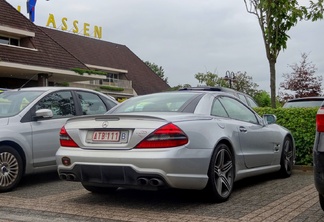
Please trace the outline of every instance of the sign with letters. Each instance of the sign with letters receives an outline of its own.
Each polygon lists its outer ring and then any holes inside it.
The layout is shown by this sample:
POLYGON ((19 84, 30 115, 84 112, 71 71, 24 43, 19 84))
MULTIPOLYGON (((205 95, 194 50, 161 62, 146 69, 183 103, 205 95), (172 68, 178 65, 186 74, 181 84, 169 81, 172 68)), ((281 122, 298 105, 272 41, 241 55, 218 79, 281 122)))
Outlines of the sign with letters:
MULTIPOLYGON (((61 18, 61 25, 58 27, 63 31, 67 31, 72 30, 73 33, 78 34, 79 34, 81 31, 84 36, 91 36, 95 38, 101 39, 102 37, 102 27, 96 25, 92 26, 88 23, 79 24, 79 20, 73 20, 70 24, 66 17, 61 18), (93 33, 93 35, 90 34, 93 33)), ((31 21, 34 22, 35 18, 35 9, 37 1, 38 0, 27 0, 27 12, 31 21)), ((47 27, 51 27, 57 30, 57 26, 54 14, 50 13, 48 17, 46 25, 47 27)), ((21 7, 19 5, 16 9, 20 12, 21 11, 21 7)))
MULTIPOLYGON (((68 20, 65 16, 61 19, 62 25, 60 26, 62 31, 67 31, 71 29, 70 27, 72 26, 72 31, 72 32, 76 34, 80 32, 80 26, 83 33, 83 35, 86 36, 90 36, 90 33, 93 33, 93 37, 100 39, 102 38, 102 27, 96 26, 92 26, 88 23, 84 23, 80 25, 78 21, 79 20, 76 20, 72 21, 72 25, 69 23, 68 24, 68 20)), ((46 25, 47 27, 51 27, 57 29, 56 21, 55 18, 54 14, 51 14, 50 12, 46 25)))

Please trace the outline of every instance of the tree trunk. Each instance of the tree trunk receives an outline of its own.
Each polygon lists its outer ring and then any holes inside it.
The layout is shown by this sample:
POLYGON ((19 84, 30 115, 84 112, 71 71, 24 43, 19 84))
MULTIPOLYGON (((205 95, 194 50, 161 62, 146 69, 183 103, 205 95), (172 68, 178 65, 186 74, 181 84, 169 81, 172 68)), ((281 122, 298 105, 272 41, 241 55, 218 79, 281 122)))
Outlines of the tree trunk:
POLYGON ((275 67, 276 61, 270 59, 269 61, 270 69, 270 81, 271 97, 271 106, 272 108, 276 108, 276 72, 275 67))

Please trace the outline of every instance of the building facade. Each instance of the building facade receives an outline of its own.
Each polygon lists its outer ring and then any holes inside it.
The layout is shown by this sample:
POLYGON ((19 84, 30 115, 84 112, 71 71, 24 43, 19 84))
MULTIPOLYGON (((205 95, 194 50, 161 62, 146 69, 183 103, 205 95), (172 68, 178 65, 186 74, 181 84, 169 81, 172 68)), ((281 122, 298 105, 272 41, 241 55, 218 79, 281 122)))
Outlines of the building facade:
POLYGON ((158 76, 137 56, 125 45, 114 43, 48 28, 37 26, 8 3, 4 0, 0 0, 0 88, 14 88, 36 86, 44 86, 65 85, 82 87, 101 91, 117 98, 124 98, 169 90, 171 87, 158 76))

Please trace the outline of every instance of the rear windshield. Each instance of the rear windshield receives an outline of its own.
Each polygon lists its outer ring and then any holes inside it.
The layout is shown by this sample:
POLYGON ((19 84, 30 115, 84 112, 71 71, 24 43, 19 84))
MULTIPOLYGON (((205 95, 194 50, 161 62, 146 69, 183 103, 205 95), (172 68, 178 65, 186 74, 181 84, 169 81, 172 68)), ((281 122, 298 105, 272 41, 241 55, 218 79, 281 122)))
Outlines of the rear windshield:
POLYGON ((152 94, 143 96, 135 97, 125 101, 120 105, 108 113, 117 113, 140 112, 178 112, 181 108, 195 97, 198 95, 195 93, 160 93, 158 94, 152 94))
POLYGON ((323 101, 324 100, 305 100, 301 101, 290 101, 284 104, 283 108, 301 107, 320 107, 323 101))

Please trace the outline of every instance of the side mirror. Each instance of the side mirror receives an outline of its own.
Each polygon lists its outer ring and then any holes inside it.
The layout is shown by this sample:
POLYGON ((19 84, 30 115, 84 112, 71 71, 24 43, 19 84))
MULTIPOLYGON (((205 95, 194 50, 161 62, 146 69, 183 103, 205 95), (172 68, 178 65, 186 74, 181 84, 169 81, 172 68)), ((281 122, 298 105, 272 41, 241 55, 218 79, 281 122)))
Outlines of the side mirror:
POLYGON ((264 121, 268 124, 271 124, 276 123, 277 118, 276 117, 275 115, 271 114, 267 114, 263 115, 263 117, 264 121))
POLYGON ((48 109, 40 109, 35 112, 35 117, 36 119, 45 118, 51 118, 53 117, 53 113, 52 110, 48 109))

